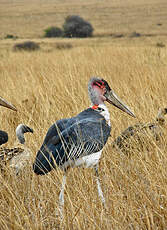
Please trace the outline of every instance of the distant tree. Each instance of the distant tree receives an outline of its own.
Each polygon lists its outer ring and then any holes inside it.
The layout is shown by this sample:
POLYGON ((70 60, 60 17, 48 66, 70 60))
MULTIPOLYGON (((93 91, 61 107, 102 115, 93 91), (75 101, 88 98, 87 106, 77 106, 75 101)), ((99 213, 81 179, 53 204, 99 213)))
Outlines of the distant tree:
POLYGON ((34 51, 40 49, 40 46, 36 43, 31 41, 28 41, 24 42, 15 44, 13 48, 15 52, 16 51, 22 50, 29 51, 34 51))
POLYGON ((71 16, 68 16, 65 20, 65 22, 63 26, 64 30, 64 36, 67 37, 78 37, 82 38, 87 37, 91 37, 93 32, 93 28, 91 24, 79 16, 75 15, 71 16))
POLYGON ((50 27, 46 29, 45 29, 44 33, 45 31, 44 37, 50 37, 48 38, 55 37, 62 37, 63 36, 63 32, 61 28, 55 27, 50 27))

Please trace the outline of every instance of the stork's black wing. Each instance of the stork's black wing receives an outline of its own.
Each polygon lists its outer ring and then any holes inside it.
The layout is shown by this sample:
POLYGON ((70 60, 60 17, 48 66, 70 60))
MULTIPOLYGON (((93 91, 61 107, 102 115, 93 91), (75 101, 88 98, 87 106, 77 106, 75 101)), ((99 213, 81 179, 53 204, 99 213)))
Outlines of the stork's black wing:
POLYGON ((50 171, 56 165, 61 166, 69 160, 75 160, 80 157, 94 153, 100 151, 105 145, 110 134, 111 129, 106 122, 103 116, 98 113, 92 113, 91 116, 87 116, 83 113, 76 117, 65 121, 65 128, 63 129, 58 128, 58 124, 57 127, 56 132, 50 130, 45 139, 43 144, 41 148, 38 152, 34 165, 34 171, 38 174, 44 174, 50 171), (46 138, 48 134, 50 138, 46 138), (52 134, 55 133, 56 135, 52 134))

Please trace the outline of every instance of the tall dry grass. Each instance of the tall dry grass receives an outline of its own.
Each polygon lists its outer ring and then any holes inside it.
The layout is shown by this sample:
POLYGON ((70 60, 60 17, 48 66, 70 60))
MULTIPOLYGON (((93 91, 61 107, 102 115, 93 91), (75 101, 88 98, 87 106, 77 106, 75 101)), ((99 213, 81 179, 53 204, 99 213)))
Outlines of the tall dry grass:
POLYGON ((1 129, 9 132, 9 142, 5 145, 10 146, 16 145, 15 128, 20 123, 25 123, 34 129, 34 135, 27 135, 27 146, 32 150, 32 161, 18 177, 9 168, 6 176, 0 175, 0 230, 13 229, 17 230, 26 229, 40 230, 49 229, 120 229, 167 229, 167 157, 166 148, 167 140, 165 136, 162 144, 158 145, 153 141, 149 141, 149 151, 147 148, 141 151, 135 150, 130 158, 120 154, 111 148, 111 142, 122 130, 139 121, 146 122, 153 120, 159 108, 166 106, 167 90, 166 91, 167 80, 166 76, 167 68, 166 62, 167 58, 167 49, 140 47, 119 47, 107 46, 101 47, 95 46, 93 47, 78 47, 68 50, 54 50, 48 53, 42 50, 32 53, 23 52, 17 53, 7 50, 0 50, 0 84, 1 96, 14 104, 19 109, 17 113, 0 107, 0 117, 1 129), (136 119, 130 117, 112 106, 108 105, 111 115, 112 133, 104 150, 100 164, 100 175, 102 186, 106 200, 107 209, 104 209, 98 197, 92 169, 71 169, 68 174, 65 198, 64 220, 62 224, 57 214, 58 198, 61 185, 62 172, 58 170, 41 177, 34 174, 32 170, 32 163, 50 125, 58 119, 73 116, 89 106, 87 91, 87 83, 90 77, 95 75, 100 76, 107 80, 116 93, 122 98, 136 114, 136 119))

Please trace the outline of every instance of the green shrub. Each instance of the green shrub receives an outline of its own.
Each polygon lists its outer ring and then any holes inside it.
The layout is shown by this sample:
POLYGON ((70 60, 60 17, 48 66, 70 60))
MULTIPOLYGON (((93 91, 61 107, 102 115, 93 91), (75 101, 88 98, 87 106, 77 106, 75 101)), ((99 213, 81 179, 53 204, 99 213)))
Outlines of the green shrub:
POLYGON ((64 30, 64 37, 78 37, 82 38, 87 37, 91 37, 93 32, 93 28, 91 24, 79 16, 75 15, 71 16, 68 16, 65 20, 65 22, 63 26, 64 30))
POLYGON ((44 37, 49 37, 47 38, 56 37, 62 37, 63 36, 63 32, 62 29, 61 29, 57 27, 50 27, 46 29, 45 32, 44 37))
POLYGON ((15 44, 13 48, 15 52, 16 51, 24 50, 27 51, 34 51, 40 49, 40 47, 37 43, 30 41, 26 41, 26 42, 15 44))

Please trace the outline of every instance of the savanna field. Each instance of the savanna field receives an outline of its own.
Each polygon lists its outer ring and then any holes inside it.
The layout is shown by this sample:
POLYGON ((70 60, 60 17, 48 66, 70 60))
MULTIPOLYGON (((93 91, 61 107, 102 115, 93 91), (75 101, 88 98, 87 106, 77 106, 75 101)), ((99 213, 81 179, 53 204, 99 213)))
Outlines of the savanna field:
POLYGON ((112 148, 112 141, 125 129, 129 126, 141 122, 150 122, 154 121, 159 108, 167 107, 167 19, 167 5, 166 0, 132 1, 85 0, 55 1, 51 0, 45 1, 36 0, 24 1, 0 0, 0 96, 11 102, 18 110, 17 112, 11 111, 3 107, 0 108, 0 129, 8 132, 9 140, 5 147, 19 146, 16 140, 15 129, 19 123, 24 123, 34 129, 34 134, 26 134, 26 146, 31 150, 32 158, 27 166, 17 177, 11 168, 7 168, 5 175, 0 174, 0 230, 45 230, 64 229, 75 230, 82 229, 145 230, 167 230, 167 125, 164 129, 165 134, 159 144, 148 135, 143 144, 143 148, 134 148, 131 155, 120 154, 117 150, 112 148), (112 88, 127 105, 133 110, 137 118, 132 118, 111 105, 108 105, 111 117, 112 130, 111 135, 104 149, 100 163, 99 171, 102 187, 106 201, 106 208, 104 208, 98 196, 93 169, 71 169, 68 173, 65 196, 64 220, 61 221, 58 211, 58 199, 63 174, 60 170, 54 171, 44 176, 36 176, 32 170, 32 164, 48 129, 56 120, 73 116, 90 106, 87 90, 87 83, 91 76, 100 76, 109 82, 112 88), (94 28, 93 38, 80 39, 54 38, 48 39, 43 37, 43 30, 52 25, 61 26, 68 15, 79 15, 89 21, 94 28), (32 52, 13 51, 13 46, 17 43, 28 40, 35 41, 40 45, 40 50, 32 52), (18 35, 18 39, 3 39, 8 34, 18 35), (134 32, 141 33, 139 37, 131 36, 134 32), (57 45, 63 45, 63 49, 58 49, 57 45), (70 44, 71 48, 67 48, 66 44, 70 44))

